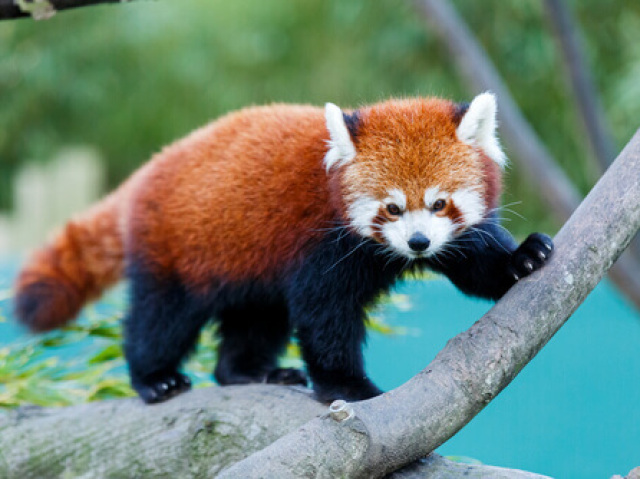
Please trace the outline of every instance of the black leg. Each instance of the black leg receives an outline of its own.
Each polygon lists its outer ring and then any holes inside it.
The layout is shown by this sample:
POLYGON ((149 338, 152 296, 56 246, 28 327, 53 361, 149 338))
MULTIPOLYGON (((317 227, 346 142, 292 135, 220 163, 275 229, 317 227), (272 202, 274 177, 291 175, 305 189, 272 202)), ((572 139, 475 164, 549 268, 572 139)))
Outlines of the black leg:
POLYGON ((446 275, 464 293, 496 300, 502 297, 515 282, 540 269, 551 256, 553 249, 553 242, 548 236, 540 233, 533 233, 519 246, 507 231, 499 226, 496 219, 492 218, 453 241, 447 251, 435 258, 428 260, 430 268, 446 275))
POLYGON ((179 365, 193 348, 198 338, 201 329, 208 320, 208 316, 185 291, 179 283, 160 281, 146 275, 131 275, 132 287, 131 308, 125 320, 125 353, 130 372, 132 385, 144 401, 148 403, 160 402, 190 388, 190 379, 178 371, 179 365))
POLYGON ((306 377, 301 370, 277 367, 278 356, 282 354, 289 340, 291 333, 287 310, 284 304, 270 305, 248 305, 224 310, 217 315, 220 322, 219 333, 222 339, 218 351, 218 360, 214 373, 217 382, 222 385, 241 384, 266 382, 277 384, 299 384, 306 385, 306 377))
POLYGON ((338 399, 356 401, 370 398, 383 393, 369 379, 365 373, 362 351, 362 345, 365 337, 364 312, 359 310, 356 304, 345 304, 338 308, 336 304, 324 304, 317 307, 303 308, 296 313, 297 333, 308 372, 311 378, 316 396, 320 401, 329 402, 338 399))
POLYGON ((362 347, 365 337, 365 308, 382 292, 388 289, 397 278, 398 271, 386 263, 386 258, 376 255, 379 250, 376 244, 351 235, 343 235, 337 239, 330 237, 291 277, 287 293, 292 321, 296 329, 302 352, 317 398, 326 402, 338 399, 353 401, 366 399, 379 395, 382 391, 371 382, 365 373, 362 347))

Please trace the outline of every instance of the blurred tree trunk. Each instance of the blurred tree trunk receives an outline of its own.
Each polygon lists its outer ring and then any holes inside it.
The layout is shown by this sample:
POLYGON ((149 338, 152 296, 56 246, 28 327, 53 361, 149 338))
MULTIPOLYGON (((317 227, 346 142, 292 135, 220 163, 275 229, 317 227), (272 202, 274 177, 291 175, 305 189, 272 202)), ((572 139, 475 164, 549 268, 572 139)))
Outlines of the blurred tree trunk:
POLYGON ((613 140, 606 126, 606 117, 602 108, 596 88, 582 48, 573 16, 564 0, 544 0, 545 7, 548 19, 560 48, 562 63, 568 78, 567 85, 573 97, 580 119, 583 124, 586 140, 590 144, 593 154, 600 166, 600 170, 604 171, 611 163, 615 156, 615 149, 613 140))
MULTIPOLYGON (((614 159, 616 152, 613 139, 609 130, 606 125, 606 116, 601 104, 599 95, 585 57, 575 20, 566 0, 545 0, 544 4, 548 19, 559 47, 568 87, 573 97, 576 108, 584 129, 584 134, 599 165, 600 172, 605 171, 614 159)), ((640 236, 636 235, 629 249, 636 262, 640 262, 640 236)))

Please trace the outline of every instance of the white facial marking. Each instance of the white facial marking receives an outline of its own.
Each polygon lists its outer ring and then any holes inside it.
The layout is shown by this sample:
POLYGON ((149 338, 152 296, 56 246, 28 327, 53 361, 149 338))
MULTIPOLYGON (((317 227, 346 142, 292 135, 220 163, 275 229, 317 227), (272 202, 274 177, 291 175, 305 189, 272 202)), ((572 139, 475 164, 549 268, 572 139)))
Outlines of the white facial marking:
POLYGON ((451 199, 462 214, 465 226, 471 226, 480 222, 483 218, 485 206, 481 196, 478 192, 470 188, 466 188, 457 191, 451 195, 451 199))
POLYGON ((442 191, 437 187, 431 187, 426 189, 424 197, 425 205, 429 208, 439 199, 447 200, 450 196, 448 192, 442 191))
POLYGON ((355 147, 352 141, 351 136, 345 123, 342 110, 334 104, 330 103, 326 103, 325 108, 325 113, 326 125, 330 135, 329 145, 329 149, 324 158, 324 162, 327 172, 333 167, 349 163, 356 155, 355 147))
POLYGON ((430 256, 438 252, 446 243, 452 239, 455 231, 455 226, 451 220, 447 217, 438 216, 427 210, 423 210, 406 212, 396 221, 383 224, 382 229, 382 233, 386 241, 393 249, 407 257, 414 258, 420 256, 408 246, 408 241, 414 233, 418 232, 423 234, 429 239, 431 243, 428 249, 424 252, 424 256, 430 256))
POLYGON ((384 202, 386 205, 391 204, 396 204, 403 211, 406 207, 406 196, 401 190, 397 189, 393 189, 389 191, 389 195, 384 202))
POLYGON ((503 152, 496 134, 496 129, 497 125, 496 118, 497 108, 495 96, 491 92, 487 92, 477 95, 470 105, 468 110, 463 117, 456 131, 457 136, 459 140, 472 146, 481 148, 487 155, 501 167, 505 166, 507 161, 506 156, 503 152))
POLYGON ((369 196, 364 196, 359 198, 358 198, 349 205, 348 212, 351 224, 358 233, 364 236, 371 236, 374 232, 372 226, 373 220, 378 213, 380 206, 380 202, 369 196))
POLYGON ((399 189, 391 189, 384 200, 380 201, 371 196, 362 196, 353 201, 348 207, 348 214, 351 225, 360 235, 371 237, 376 231, 372 223, 379 212, 380 208, 390 204, 396 204, 403 212, 396 220, 383 222, 379 230, 388 246, 398 253, 410 258, 428 257, 438 253, 447 243, 451 241, 460 230, 460 226, 468 227, 478 223, 482 220, 485 206, 481 194, 473 188, 465 188, 458 190, 451 194, 436 187, 426 189, 424 196, 425 208, 417 211, 405 211, 407 203, 406 195, 399 189), (434 203, 440 199, 453 203, 463 216, 461 222, 455 223, 450 217, 436 214, 431 208, 434 203), (408 242, 415 233, 420 233, 430 240, 429 248, 421 253, 415 252, 409 247, 408 242))

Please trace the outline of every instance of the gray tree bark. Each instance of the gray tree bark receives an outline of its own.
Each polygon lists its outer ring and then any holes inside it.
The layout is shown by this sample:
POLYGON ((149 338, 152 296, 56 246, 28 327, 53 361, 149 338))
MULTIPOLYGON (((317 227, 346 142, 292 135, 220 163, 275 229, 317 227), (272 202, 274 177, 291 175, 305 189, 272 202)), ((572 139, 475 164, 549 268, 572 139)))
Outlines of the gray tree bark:
MULTIPOLYGON (((162 404, 147 406, 137 399, 109 401, 59 409, 23 408, 0 420, 0 477, 9 479, 86 478, 183 478, 214 477, 223 469, 259 450, 312 419, 327 413, 327 406, 313 400, 309 391, 301 388, 266 385, 251 385, 220 388, 199 389, 162 404)), ((542 475, 488 466, 458 464, 433 454, 391 475, 392 479, 450 479, 460 477, 472 479, 544 479, 542 475)))

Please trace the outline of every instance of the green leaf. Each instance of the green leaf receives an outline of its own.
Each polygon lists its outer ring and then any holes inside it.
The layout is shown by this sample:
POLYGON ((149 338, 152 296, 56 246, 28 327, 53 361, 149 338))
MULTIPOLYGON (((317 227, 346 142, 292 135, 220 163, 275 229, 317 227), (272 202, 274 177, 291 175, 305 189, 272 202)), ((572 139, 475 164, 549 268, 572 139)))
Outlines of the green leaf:
POLYGON ((123 352, 121 346, 118 344, 111 344, 103 349, 93 356, 86 362, 93 365, 107 362, 116 359, 123 357, 123 352))
POLYGON ((48 348, 59 347, 68 344, 76 342, 80 339, 75 336, 68 334, 55 334, 57 335, 44 337, 39 343, 42 347, 48 348))
POLYGON ((89 335, 95 337, 99 337, 113 339, 120 339, 122 335, 120 325, 115 325, 101 324, 89 330, 89 335))
POLYGON ((109 378, 101 381, 92 387, 86 397, 87 401, 92 401, 106 399, 118 398, 135 396, 135 393, 125 378, 109 378))
POLYGON ((367 328, 372 331, 385 335, 397 335, 406 334, 406 328, 398 326, 392 326, 384 322, 382 318, 378 316, 369 316, 367 319, 367 328))

